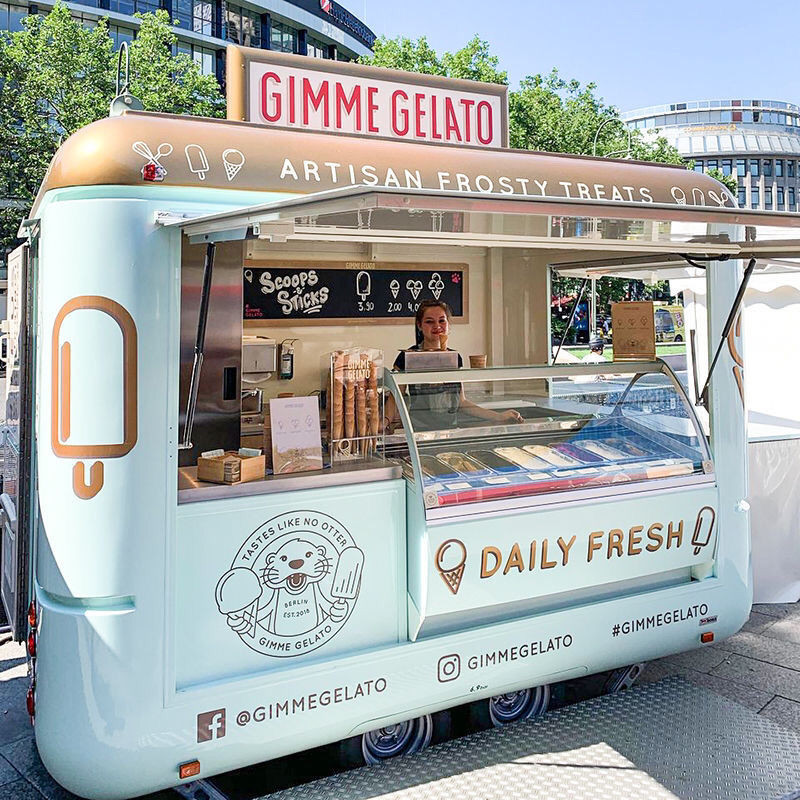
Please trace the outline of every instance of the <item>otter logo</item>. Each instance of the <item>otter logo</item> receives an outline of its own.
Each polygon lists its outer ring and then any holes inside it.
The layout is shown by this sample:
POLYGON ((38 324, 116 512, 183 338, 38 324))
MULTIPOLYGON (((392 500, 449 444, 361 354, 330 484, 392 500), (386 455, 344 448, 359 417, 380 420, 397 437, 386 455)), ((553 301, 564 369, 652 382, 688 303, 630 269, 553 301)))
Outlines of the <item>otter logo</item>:
POLYGON ((272 518, 253 532, 238 551, 229 569, 222 576, 216 585, 216 600, 219 611, 227 617, 227 623, 248 647, 266 655, 284 657, 303 655, 322 646, 342 628, 351 615, 359 594, 364 555, 343 525, 327 515, 311 511, 293 511, 272 518))

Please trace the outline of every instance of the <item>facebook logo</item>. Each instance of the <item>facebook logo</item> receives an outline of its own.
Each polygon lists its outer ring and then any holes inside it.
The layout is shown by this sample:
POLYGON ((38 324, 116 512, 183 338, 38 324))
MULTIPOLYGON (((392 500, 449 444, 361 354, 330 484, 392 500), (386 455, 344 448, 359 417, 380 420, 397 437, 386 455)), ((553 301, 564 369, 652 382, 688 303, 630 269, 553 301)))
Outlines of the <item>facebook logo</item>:
POLYGON ((225 708, 198 714, 197 719, 197 742, 210 741, 224 737, 226 732, 226 725, 225 708))

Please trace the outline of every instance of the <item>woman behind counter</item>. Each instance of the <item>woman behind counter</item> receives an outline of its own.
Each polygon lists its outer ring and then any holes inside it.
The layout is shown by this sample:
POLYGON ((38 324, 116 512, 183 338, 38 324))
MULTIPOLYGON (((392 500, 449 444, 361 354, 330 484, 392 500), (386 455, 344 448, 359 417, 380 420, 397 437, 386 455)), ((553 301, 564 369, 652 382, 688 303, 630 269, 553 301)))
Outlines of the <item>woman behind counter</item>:
MULTIPOLYGON (((415 428, 423 431, 456 426, 458 411, 464 411, 474 417, 499 423, 522 422, 523 418, 518 411, 511 409, 501 412, 483 408, 466 398, 462 383, 412 385, 408 387, 408 406, 415 428)), ((451 310, 447 304, 441 301, 429 299, 421 301, 415 316, 416 343, 408 351, 453 351, 447 345, 450 333, 451 310)), ((394 399, 389 395, 385 406, 386 424, 391 428, 398 420, 394 399)), ((392 368, 397 371, 405 371, 406 350, 400 350, 392 368)), ((463 367, 463 358, 458 354, 458 368, 463 367)))

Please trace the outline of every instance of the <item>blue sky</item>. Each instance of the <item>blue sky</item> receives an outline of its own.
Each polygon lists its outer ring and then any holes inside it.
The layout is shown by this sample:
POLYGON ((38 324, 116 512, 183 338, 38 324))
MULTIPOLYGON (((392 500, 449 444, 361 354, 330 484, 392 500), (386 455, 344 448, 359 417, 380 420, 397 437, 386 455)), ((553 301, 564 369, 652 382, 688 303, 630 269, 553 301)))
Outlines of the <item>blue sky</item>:
POLYGON ((342 0, 343 4, 380 35, 418 37, 424 35, 438 52, 460 48, 476 33, 488 41, 508 75, 513 89, 524 76, 557 67, 564 77, 596 82, 600 97, 623 110, 681 100, 728 98, 765 98, 800 103, 800 60, 797 43, 800 36, 800 2, 793 0, 674 0, 670 3, 658 3, 653 0, 608 0, 604 3, 581 0, 389 0, 342 0))

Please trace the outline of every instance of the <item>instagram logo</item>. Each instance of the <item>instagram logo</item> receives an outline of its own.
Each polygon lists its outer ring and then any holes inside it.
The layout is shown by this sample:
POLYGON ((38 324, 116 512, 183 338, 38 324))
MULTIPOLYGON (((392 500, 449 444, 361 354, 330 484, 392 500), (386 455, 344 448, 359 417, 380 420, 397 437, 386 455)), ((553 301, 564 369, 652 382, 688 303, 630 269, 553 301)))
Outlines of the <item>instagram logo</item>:
POLYGON ((438 662, 437 675, 439 682, 447 682, 455 680, 459 677, 461 669, 461 663, 459 654, 450 654, 440 658, 438 662))
POLYGON ((226 733, 226 727, 225 708, 198 714, 197 719, 197 742, 209 741, 224 737, 226 733))

